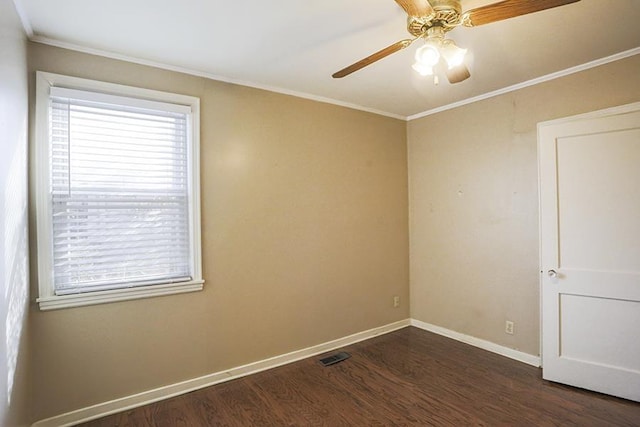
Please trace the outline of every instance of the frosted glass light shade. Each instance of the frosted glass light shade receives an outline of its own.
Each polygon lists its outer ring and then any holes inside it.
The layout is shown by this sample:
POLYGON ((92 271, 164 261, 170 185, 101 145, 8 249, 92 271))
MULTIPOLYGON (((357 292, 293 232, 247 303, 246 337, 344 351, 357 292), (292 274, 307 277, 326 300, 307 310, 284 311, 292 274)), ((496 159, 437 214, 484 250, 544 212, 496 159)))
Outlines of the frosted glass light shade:
POLYGON ((446 40, 441 49, 442 55, 447 63, 449 69, 455 68, 463 63, 467 50, 459 47, 451 40, 446 40))
POLYGON ((412 68, 421 75, 424 76, 432 75, 434 74, 433 67, 420 62, 417 62, 413 64, 412 68))
POLYGON ((440 58, 440 54, 436 45, 430 44, 426 44, 416 50, 415 56, 416 62, 424 65, 432 67, 436 65, 440 58))

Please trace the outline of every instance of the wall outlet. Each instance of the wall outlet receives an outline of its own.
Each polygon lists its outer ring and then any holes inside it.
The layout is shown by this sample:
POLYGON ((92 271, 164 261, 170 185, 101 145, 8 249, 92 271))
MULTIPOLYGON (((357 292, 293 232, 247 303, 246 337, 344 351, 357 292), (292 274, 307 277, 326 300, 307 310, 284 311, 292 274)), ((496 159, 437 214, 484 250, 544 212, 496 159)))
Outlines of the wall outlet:
POLYGON ((509 321, 507 320, 505 324, 505 333, 513 335, 514 333, 514 323, 513 321, 509 321))
POLYGON ((396 308, 400 306, 400 297, 398 296, 394 296, 393 299, 393 307, 396 308))

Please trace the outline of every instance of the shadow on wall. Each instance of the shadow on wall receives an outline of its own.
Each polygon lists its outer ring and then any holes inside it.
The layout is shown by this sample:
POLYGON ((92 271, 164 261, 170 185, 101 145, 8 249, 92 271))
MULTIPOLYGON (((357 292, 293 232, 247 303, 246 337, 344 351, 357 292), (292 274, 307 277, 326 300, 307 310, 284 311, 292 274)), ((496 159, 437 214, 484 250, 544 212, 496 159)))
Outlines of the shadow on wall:
POLYGON ((19 416, 20 408, 14 409, 17 401, 23 402, 26 390, 22 390, 27 382, 23 380, 17 381, 17 377, 23 377, 21 366, 26 360, 25 352, 27 311, 29 303, 28 243, 28 228, 26 136, 11 156, 10 147, 2 146, 2 155, 4 159, 0 163, 0 182, 2 194, 0 201, 0 240, 2 244, 0 252, 0 271, 2 275, 2 298, 0 304, 0 313, 4 326, 0 334, 1 339, 0 344, 0 426, 16 425, 13 416, 19 416), (14 397, 18 395, 22 395, 18 400, 14 397))

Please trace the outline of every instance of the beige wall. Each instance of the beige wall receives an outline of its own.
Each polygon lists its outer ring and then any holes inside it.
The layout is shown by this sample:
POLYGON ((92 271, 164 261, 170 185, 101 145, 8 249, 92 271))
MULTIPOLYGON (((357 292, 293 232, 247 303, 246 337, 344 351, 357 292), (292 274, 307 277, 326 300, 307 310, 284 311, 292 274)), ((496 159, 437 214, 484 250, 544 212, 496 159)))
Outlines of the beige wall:
POLYGON ((406 124, 402 121, 331 105, 31 43, 29 49, 30 78, 33 84, 35 70, 40 70, 196 96, 201 98, 201 166, 204 292, 45 312, 32 305, 33 373, 34 419, 40 419, 296 350, 408 318, 408 241, 406 124), (405 304, 394 310, 392 296, 399 295, 405 304))
POLYGON ((536 126, 539 122, 629 103, 640 100, 640 55, 613 63, 413 121, 408 124, 410 208, 410 267, 411 317, 416 319, 535 355, 539 354, 538 216, 536 126), (504 333, 506 319, 515 321, 515 334, 511 336, 504 333))
POLYGON ((27 64, 27 41, 13 3, 9 0, 0 0, 0 278, 1 282, 0 299, 0 402, 0 426, 17 426, 28 425, 28 395, 27 316, 29 283, 27 242, 28 238, 27 189, 27 123, 28 113, 27 64))

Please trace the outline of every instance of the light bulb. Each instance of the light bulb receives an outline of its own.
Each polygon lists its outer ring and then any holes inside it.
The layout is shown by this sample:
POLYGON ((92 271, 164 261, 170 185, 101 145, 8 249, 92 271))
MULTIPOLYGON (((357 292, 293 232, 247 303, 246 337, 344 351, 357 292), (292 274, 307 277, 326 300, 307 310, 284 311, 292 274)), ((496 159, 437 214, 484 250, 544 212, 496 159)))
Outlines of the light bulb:
POLYGON ((441 50, 443 56, 448 65, 448 69, 452 69, 462 64, 464 60, 467 50, 456 46, 453 40, 445 40, 445 41, 441 50))
POLYGON ((425 45, 417 49, 415 55, 416 62, 431 67, 435 66, 438 62, 440 58, 440 54, 438 51, 437 47, 431 44, 425 44, 425 45))
POLYGON ((424 76, 433 75, 433 67, 420 62, 417 62, 413 64, 412 68, 421 75, 424 76))

